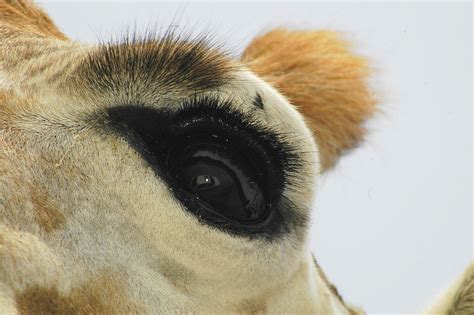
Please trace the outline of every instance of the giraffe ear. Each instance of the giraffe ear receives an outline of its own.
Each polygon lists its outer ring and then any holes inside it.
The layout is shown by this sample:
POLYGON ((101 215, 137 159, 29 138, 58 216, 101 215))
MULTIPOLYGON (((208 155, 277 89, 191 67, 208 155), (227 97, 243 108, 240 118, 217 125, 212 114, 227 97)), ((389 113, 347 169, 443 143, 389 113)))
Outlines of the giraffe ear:
POLYGON ((241 59, 251 70, 278 89, 290 102, 296 106, 305 117, 315 136, 320 150, 321 160, 323 170, 330 168, 344 152, 356 146, 362 139, 365 133, 364 123, 375 111, 375 101, 366 84, 369 71, 366 60, 351 53, 347 43, 341 39, 338 33, 327 31, 293 31, 282 29, 276 29, 254 39, 245 50, 241 59))
POLYGON ((17 0, 13 1, 5 0, 0 0, 0 19, 2 22, 14 27, 18 30, 32 32, 43 35, 44 36, 56 38, 62 40, 67 40, 66 36, 62 33, 59 30, 54 23, 44 11, 42 10, 31 1, 27 0, 17 0))

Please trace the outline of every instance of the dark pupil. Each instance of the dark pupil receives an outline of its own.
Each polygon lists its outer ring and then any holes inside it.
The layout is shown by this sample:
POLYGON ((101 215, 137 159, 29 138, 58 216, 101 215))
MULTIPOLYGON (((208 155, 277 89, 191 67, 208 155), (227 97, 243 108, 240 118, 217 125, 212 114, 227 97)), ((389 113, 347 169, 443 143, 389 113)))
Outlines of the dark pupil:
POLYGON ((186 148, 184 153, 181 157, 181 175, 182 181, 190 192, 192 192, 199 203, 207 210, 212 212, 216 215, 240 221, 252 221, 257 219, 262 216, 265 211, 265 201, 261 190, 258 186, 255 178, 256 170, 252 170, 250 163, 236 152, 229 154, 225 148, 215 144, 202 144, 190 146, 186 148))
POLYGON ((208 175, 197 175, 199 176, 193 178, 191 182, 190 187, 195 191, 202 191, 207 190, 218 187, 220 184, 219 178, 214 176, 208 175))

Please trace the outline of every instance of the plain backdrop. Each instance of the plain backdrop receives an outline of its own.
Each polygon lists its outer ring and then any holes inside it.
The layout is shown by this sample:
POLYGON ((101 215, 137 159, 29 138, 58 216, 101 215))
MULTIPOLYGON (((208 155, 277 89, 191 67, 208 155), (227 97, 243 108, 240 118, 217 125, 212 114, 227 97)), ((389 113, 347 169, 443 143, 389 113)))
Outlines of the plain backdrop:
POLYGON ((361 306, 369 313, 417 313, 465 268, 472 258, 473 247, 472 186, 472 5, 468 3, 370 3, 225 2, 182 3, 152 2, 108 2, 73 3, 47 2, 42 4, 63 31, 74 40, 94 42, 120 36, 128 28, 141 30, 172 26, 192 32, 210 32, 237 56, 254 36, 274 27, 283 26, 306 29, 329 29, 341 31, 354 43, 354 50, 370 58, 375 71, 371 84, 379 96, 381 113, 369 123, 370 135, 361 147, 345 156, 335 168, 321 179, 311 231, 311 246, 320 264, 346 300, 361 306))

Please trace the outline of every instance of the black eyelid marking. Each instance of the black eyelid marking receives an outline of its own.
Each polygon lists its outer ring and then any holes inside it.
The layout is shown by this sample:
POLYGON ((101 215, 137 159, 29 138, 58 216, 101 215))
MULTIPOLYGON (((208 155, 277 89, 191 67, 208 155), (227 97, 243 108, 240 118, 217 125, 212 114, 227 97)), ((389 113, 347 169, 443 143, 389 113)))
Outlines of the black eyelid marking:
POLYGON ((262 98, 260 94, 258 93, 257 93, 253 101, 253 105, 258 108, 260 109, 264 109, 264 106, 262 98))
POLYGON ((124 138, 152 168, 156 175, 164 181, 177 200, 183 204, 185 210, 192 214, 201 222, 230 234, 251 239, 260 238, 271 241, 276 239, 307 224, 308 218, 305 211, 297 211, 302 205, 296 206, 294 202, 281 193, 286 189, 295 185, 294 180, 301 176, 299 171, 302 161, 295 146, 287 141, 283 134, 234 109, 231 103, 223 103, 217 99, 209 97, 199 97, 187 100, 172 110, 137 105, 118 105, 108 109, 106 122, 112 132, 124 138), (209 215, 184 188, 179 182, 173 162, 172 164, 176 140, 190 134, 212 135, 216 132, 223 138, 229 138, 235 150, 246 150, 251 148, 251 152, 260 152, 264 161, 268 161, 267 180, 262 185, 269 193, 268 206, 271 210, 262 222, 245 224, 228 220, 219 221, 217 217, 209 215))

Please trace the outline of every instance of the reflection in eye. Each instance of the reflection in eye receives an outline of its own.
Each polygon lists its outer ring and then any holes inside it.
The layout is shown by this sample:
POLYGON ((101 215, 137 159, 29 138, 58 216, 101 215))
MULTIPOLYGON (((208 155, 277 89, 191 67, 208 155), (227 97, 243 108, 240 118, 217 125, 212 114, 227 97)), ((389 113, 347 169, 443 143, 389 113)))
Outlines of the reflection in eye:
POLYGON ((226 146, 206 141, 191 144, 183 149, 176 157, 179 164, 178 174, 188 191, 194 194, 196 198, 203 207, 220 216, 240 221, 251 221, 260 218, 265 211, 265 199, 255 177, 258 172, 245 157, 226 146))
POLYGON ((214 176, 210 175, 199 175, 196 177, 194 177, 190 186, 195 191, 207 190, 208 189, 214 188, 220 185, 220 182, 218 178, 214 176))

